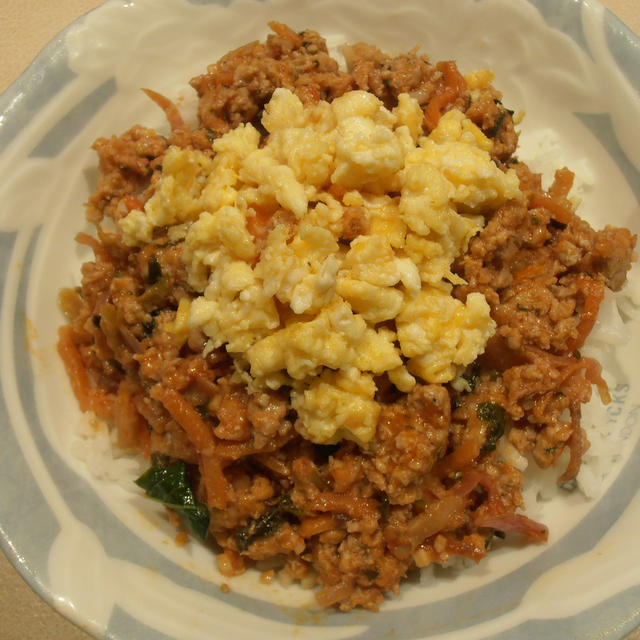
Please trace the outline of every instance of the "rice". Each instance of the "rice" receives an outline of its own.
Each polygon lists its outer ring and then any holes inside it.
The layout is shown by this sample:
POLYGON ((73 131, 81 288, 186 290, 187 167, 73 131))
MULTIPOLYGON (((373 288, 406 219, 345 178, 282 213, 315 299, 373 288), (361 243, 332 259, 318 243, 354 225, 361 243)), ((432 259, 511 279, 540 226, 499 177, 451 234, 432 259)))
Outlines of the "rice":
POLYGON ((73 432, 69 452, 76 459, 84 463, 93 477, 108 484, 116 483, 128 492, 139 493, 134 481, 146 469, 147 463, 141 455, 123 451, 118 445, 116 432, 108 427, 106 423, 89 412, 80 416, 75 422, 76 427, 73 432))

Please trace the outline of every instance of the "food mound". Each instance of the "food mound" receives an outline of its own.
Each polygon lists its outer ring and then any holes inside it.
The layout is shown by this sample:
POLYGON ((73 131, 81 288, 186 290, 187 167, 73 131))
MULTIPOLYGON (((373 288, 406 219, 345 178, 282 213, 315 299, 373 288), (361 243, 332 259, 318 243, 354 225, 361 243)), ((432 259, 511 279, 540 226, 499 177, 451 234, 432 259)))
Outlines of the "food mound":
POLYGON ((523 515, 522 474, 512 459, 529 453, 540 467, 554 466, 566 450, 560 483, 574 479, 589 445, 579 421, 594 384, 605 402, 609 396, 597 362, 579 353, 593 326, 606 288, 621 289, 634 254, 635 237, 623 228, 595 231, 574 212, 571 171, 560 168, 549 190, 515 155, 517 141, 513 113, 504 107, 487 69, 462 76, 454 62, 431 63, 416 51, 392 57, 365 43, 344 48, 348 71, 340 70, 319 34, 271 23, 274 35, 231 52, 190 82, 199 95, 199 124, 189 127, 168 98, 146 91, 164 109, 172 129, 168 138, 140 125, 117 137, 95 141, 102 175, 86 209, 98 235, 78 234, 77 241, 92 248, 96 258, 82 266, 82 287, 60 293, 68 323, 60 329, 59 349, 81 408, 110 423, 122 448, 143 454, 152 465, 136 482, 180 517, 180 527, 219 544, 218 566, 225 577, 277 561, 281 578, 316 585, 321 606, 376 608, 413 568, 448 563, 455 556, 480 561, 494 539, 513 532, 535 542, 547 540, 547 528, 523 515))

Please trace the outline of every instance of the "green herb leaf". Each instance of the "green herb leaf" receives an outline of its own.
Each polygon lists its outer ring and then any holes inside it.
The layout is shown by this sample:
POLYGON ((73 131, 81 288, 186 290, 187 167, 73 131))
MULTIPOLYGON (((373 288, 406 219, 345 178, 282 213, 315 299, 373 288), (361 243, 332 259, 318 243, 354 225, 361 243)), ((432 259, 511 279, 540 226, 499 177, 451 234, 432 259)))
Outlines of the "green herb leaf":
POLYGON ((382 525, 386 525, 388 523, 390 507, 390 502, 388 498, 387 494, 382 494, 380 501, 380 512, 381 516, 380 521, 382 525))
POLYGON ((476 361, 472 363, 462 375, 462 376, 468 383, 471 391, 474 390, 480 374, 480 364, 476 361))
POLYGON ((489 138, 495 138, 500 131, 505 121, 507 114, 507 110, 502 110, 496 119, 494 124, 492 127, 485 131, 485 135, 489 138))
POLYGON ((186 465, 182 460, 168 465, 155 464, 151 467, 134 482, 145 491, 148 497, 161 502, 175 511, 179 516, 184 524, 201 540, 205 540, 209 525, 209 511, 206 505, 197 501, 189 484, 186 474, 186 465))
POLYGON ((157 257, 154 253, 148 258, 147 273, 147 282, 152 285, 159 281, 162 276, 162 269, 157 257))
POLYGON ((477 405, 476 412, 479 419, 489 424, 489 432, 482 448, 486 451, 492 451, 496 449, 497 443, 500 437, 504 435, 506 424, 506 414, 504 408, 500 405, 494 402, 482 402, 477 405))
POLYGON ((249 522, 250 523, 238 532, 235 537, 237 547, 240 552, 244 551, 250 547, 256 541, 269 537, 277 532, 284 523, 290 522, 295 518, 299 518, 304 514, 301 510, 297 508, 288 495, 282 497, 278 503, 270 508, 260 517, 249 522))

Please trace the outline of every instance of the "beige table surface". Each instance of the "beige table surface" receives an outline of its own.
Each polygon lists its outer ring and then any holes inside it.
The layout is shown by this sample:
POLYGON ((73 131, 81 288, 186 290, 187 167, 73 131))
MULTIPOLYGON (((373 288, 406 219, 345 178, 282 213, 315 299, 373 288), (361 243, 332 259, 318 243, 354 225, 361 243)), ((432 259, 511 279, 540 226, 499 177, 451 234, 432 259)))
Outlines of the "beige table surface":
MULTIPOLYGON (((0 0, 0 83, 0 92, 4 91, 30 63, 44 45, 73 20, 100 4, 102 0, 0 0)), ((89 636, 64 619, 33 593, 0 552, 0 640, 91 640, 89 636)), ((620 17, 635 33, 640 33, 640 0, 603 0, 604 4, 620 17)), ((640 629, 630 635, 627 640, 640 640, 640 629)))

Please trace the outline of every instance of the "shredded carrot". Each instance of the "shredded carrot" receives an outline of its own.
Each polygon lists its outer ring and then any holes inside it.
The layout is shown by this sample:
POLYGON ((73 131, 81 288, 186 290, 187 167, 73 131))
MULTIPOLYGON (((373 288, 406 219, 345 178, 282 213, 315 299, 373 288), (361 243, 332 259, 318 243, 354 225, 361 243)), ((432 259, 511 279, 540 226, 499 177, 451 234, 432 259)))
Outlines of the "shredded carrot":
POLYGON ((287 25, 276 21, 270 21, 268 24, 271 29, 281 38, 291 43, 294 48, 300 48, 302 45, 302 37, 287 25))
POLYGON ((328 189, 328 193, 337 200, 342 201, 342 199, 347 192, 346 186, 339 185, 333 182, 328 189))
POLYGON ((200 470, 203 483, 206 489, 207 497, 207 504, 211 507, 223 510, 227 507, 229 496, 229 485, 224 474, 222 462, 218 457, 204 454, 201 458, 200 470))
POLYGON ((604 297, 605 287, 603 282, 586 277, 580 279, 578 286, 584 297, 584 304, 581 316, 580 321, 577 327, 577 335, 574 339, 569 341, 567 348, 569 353, 581 348, 594 326, 601 303, 604 297))
POLYGON ((466 88, 466 83, 463 76, 459 72, 457 67, 454 61, 441 61, 435 67, 443 74, 445 86, 444 90, 432 98, 429 102, 425 111, 425 123, 430 130, 435 129, 443 112, 444 107, 455 100, 466 88))
POLYGON ((455 62, 456 61, 441 61, 437 63, 436 68, 443 73, 446 87, 454 90, 457 95, 463 92, 467 86, 464 78, 460 73, 455 62))
POLYGON ((64 326, 59 328, 59 341, 57 347, 58 352, 65 366, 72 388, 80 406, 81 411, 92 411, 101 418, 108 418, 111 414, 111 407, 107 396, 103 393, 92 388, 90 382, 88 374, 78 350, 73 340, 73 328, 69 326, 64 326))
POLYGON ((434 130, 436 127, 442 114, 442 111, 445 106, 454 100, 455 96, 455 92, 449 88, 446 89, 432 98, 429 102, 426 110, 424 119, 426 124, 430 131, 434 130))
POLYGON ((128 211, 135 210, 133 209, 139 210, 143 208, 144 204, 140 199, 134 196, 125 196, 122 201, 128 211))
POLYGON ((576 477, 580 469, 583 455, 589 447, 585 432, 580 426, 581 411, 579 401, 573 401, 570 408, 571 420, 573 429, 569 438, 568 443, 570 456, 568 465, 564 472, 558 479, 558 483, 562 484, 576 477))
POLYGON ((133 386, 130 380, 124 379, 120 384, 113 405, 113 418, 118 437, 118 443, 124 449, 133 449, 139 446, 140 432, 147 432, 145 421, 135 407, 132 401, 133 386))
POLYGON ((611 402, 611 398, 608 386, 602 375, 602 366, 595 360, 584 356, 581 360, 584 368, 586 378, 591 384, 595 384, 598 390, 601 400, 604 404, 608 404, 611 402))
POLYGON ((554 199, 563 198, 567 197, 573 185, 575 174, 567 168, 558 169, 555 173, 554 180, 548 191, 549 195, 554 199))
POLYGON ((538 208, 543 208, 547 210, 551 213, 553 219, 563 224, 568 224, 574 216, 573 212, 561 205, 552 198, 548 196, 540 194, 534 194, 529 201, 529 209, 538 208))
POLYGON ((203 483, 207 492, 207 502, 212 508, 225 509, 228 502, 229 485, 223 473, 223 462, 217 450, 216 439, 210 427, 200 416, 193 406, 177 392, 171 389, 166 389, 159 385, 155 385, 151 391, 151 395, 162 404, 172 417, 185 431, 189 439, 201 456, 200 469, 203 483))
POLYGON ((309 538, 324 532, 335 529, 337 525, 337 522, 334 516, 330 514, 323 514, 323 515, 304 518, 301 522, 298 532, 303 538, 309 538))
POLYGON ((141 90, 163 110, 171 127, 172 132, 173 131, 184 128, 184 122, 179 111, 173 102, 161 94, 149 89, 143 89, 141 90))
POLYGON ((312 509, 316 511, 325 512, 343 513, 352 518, 359 519, 377 514, 379 510, 377 501, 347 494, 342 494, 327 492, 320 492, 309 501, 312 509))
POLYGON ((515 272, 513 276, 514 283, 516 283, 526 280, 535 278, 545 274, 547 268, 541 263, 535 263, 527 266, 515 272))
POLYGON ((210 426, 204 421, 193 406, 181 395, 173 389, 167 389, 157 384, 151 391, 152 397, 160 402, 174 419, 184 430, 197 451, 203 454, 211 454, 215 450, 216 442, 210 426))
POLYGON ((250 455, 254 455, 258 453, 269 453, 278 450, 295 436, 291 433, 287 433, 283 435, 277 435, 261 446, 256 446, 252 440, 248 440, 243 442, 221 441, 216 444, 216 453, 221 459, 230 461, 239 459, 250 455))
POLYGON ((75 237, 76 242, 90 247, 93 251, 97 259, 98 259, 104 262, 112 262, 111 256, 107 250, 98 239, 84 232, 79 232, 75 237))
POLYGON ((255 212, 255 215, 251 216, 247 216, 246 221, 247 230, 249 231, 254 238, 259 239, 265 237, 268 226, 273 214, 274 213, 254 203, 251 207, 255 212))

